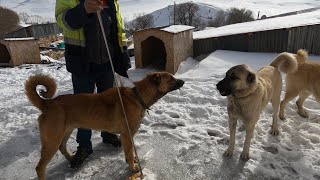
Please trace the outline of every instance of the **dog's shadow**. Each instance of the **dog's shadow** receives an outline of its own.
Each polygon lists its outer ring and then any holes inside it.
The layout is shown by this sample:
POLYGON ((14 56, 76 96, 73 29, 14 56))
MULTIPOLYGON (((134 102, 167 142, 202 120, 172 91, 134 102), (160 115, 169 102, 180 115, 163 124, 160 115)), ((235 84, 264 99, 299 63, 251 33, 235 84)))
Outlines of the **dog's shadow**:
MULTIPOLYGON (((49 180, 64 180, 70 177, 76 176, 76 174, 82 171, 83 171, 86 166, 93 166, 89 164, 89 163, 98 159, 101 157, 106 156, 106 161, 108 161, 108 157, 111 157, 113 159, 119 157, 119 154, 123 151, 122 148, 116 148, 111 145, 107 145, 103 143, 100 143, 93 147, 93 153, 84 163, 81 167, 74 169, 70 168, 70 166, 69 162, 65 159, 61 162, 51 166, 52 167, 48 166, 46 172, 46 179, 49 180)), ((106 166, 113 166, 112 170, 111 170, 106 167, 107 168, 101 168, 95 175, 94 173, 95 179, 122 179, 126 179, 130 174, 127 164, 124 160, 120 159, 116 162, 107 162, 106 166), (103 176, 107 176, 109 178, 102 178, 103 176)), ((31 179, 33 180, 37 180, 37 176, 31 179)))
POLYGON ((32 127, 16 131, 16 135, 9 140, 4 143, 3 142, 0 146, 0 168, 3 168, 11 164, 13 164, 17 161, 24 158, 29 156, 29 154, 36 150, 39 145, 39 137, 33 133, 33 127, 32 127))
POLYGON ((227 180, 236 179, 242 179, 244 176, 244 167, 247 161, 242 160, 238 157, 231 156, 233 157, 222 157, 222 162, 219 168, 217 175, 218 178, 219 176, 219 179, 227 180))

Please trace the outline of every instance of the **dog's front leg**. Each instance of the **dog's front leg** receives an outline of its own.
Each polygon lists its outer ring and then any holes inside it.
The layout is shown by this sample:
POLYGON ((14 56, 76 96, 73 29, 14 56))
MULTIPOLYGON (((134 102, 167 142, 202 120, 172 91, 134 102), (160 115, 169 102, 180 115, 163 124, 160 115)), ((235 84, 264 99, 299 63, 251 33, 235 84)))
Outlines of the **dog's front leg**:
POLYGON ((126 161, 128 162, 129 168, 132 172, 137 172, 139 170, 138 166, 135 162, 136 159, 135 156, 132 144, 130 139, 129 134, 121 134, 121 140, 123 147, 125 155, 126 161))
POLYGON ((255 125, 257 121, 257 119, 252 119, 244 123, 246 127, 246 136, 244 144, 243 150, 240 157, 244 160, 248 160, 249 158, 249 152, 251 140, 253 136, 255 125))
POLYGON ((229 114, 229 127, 230 137, 229 146, 227 150, 225 151, 223 155, 226 156, 232 156, 234 150, 235 142, 235 137, 237 121, 237 118, 236 118, 232 115, 229 114))

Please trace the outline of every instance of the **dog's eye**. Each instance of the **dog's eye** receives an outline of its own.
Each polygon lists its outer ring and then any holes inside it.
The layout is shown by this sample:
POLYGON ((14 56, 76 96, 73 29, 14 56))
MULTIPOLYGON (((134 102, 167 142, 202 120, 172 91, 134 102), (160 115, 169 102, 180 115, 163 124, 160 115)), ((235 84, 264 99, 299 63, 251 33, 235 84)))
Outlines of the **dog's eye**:
POLYGON ((240 79, 236 76, 232 75, 230 78, 231 80, 235 80, 240 79))

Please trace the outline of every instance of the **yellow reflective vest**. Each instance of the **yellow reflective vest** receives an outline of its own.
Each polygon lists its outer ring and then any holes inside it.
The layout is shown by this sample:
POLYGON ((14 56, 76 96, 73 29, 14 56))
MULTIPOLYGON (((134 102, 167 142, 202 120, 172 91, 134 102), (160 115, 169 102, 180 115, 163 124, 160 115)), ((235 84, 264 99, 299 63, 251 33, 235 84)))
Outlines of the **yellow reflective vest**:
MULTIPOLYGON (((83 27, 77 28, 71 28, 69 24, 67 22, 65 18, 65 16, 68 10, 75 8, 80 2, 80 0, 56 0, 55 15, 57 23, 63 30, 64 40, 65 38, 65 43, 77 46, 85 47, 85 37, 83 27)), ((118 31, 118 39, 121 50, 123 53, 123 46, 127 46, 127 40, 124 29, 124 23, 120 12, 118 0, 114 0, 114 4, 115 6, 117 23, 118 31)), ((83 10, 84 12, 84 8, 82 8, 83 10)))

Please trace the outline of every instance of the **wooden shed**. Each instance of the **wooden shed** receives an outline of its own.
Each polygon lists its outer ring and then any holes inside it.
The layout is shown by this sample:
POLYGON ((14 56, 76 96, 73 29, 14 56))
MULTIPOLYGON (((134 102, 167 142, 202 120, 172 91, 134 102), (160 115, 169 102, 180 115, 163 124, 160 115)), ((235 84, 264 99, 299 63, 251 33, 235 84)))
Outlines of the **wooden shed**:
POLYGON ((39 46, 38 45, 37 41, 33 38, 11 38, 9 39, 0 39, 0 66, 7 66, 12 67, 17 66, 23 64, 39 64, 41 63, 39 46))
POLYGON ((150 67, 166 71, 173 74, 177 71, 179 66, 182 61, 184 61, 189 57, 193 56, 193 31, 194 27, 181 25, 175 25, 164 28, 156 28, 148 29, 140 31, 134 33, 133 38, 134 44, 135 64, 137 68, 141 68, 150 67))

